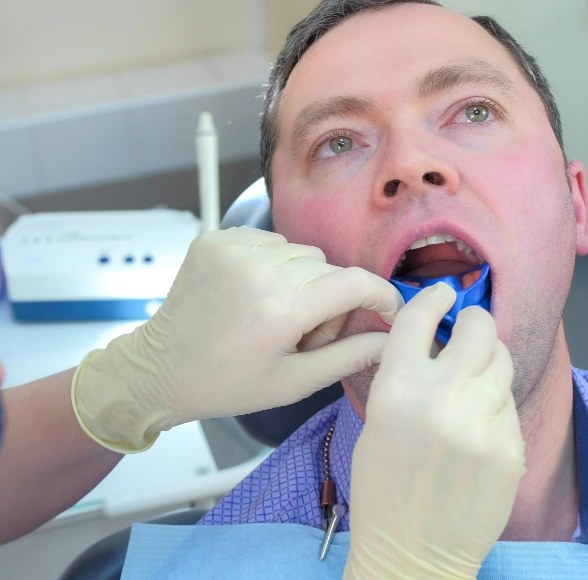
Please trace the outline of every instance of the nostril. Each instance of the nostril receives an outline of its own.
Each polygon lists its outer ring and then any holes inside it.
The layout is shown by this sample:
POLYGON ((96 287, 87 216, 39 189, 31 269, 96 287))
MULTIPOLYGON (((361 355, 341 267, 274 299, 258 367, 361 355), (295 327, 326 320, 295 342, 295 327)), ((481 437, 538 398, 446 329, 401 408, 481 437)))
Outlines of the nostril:
POLYGON ((423 180, 433 185, 440 186, 444 185, 445 180, 441 174, 437 172, 428 172, 423 175, 423 180))
POLYGON ((400 184, 400 180, 394 179, 396 180, 391 180, 387 182, 384 186, 384 194, 389 197, 392 197, 396 195, 398 191, 398 188, 400 184))

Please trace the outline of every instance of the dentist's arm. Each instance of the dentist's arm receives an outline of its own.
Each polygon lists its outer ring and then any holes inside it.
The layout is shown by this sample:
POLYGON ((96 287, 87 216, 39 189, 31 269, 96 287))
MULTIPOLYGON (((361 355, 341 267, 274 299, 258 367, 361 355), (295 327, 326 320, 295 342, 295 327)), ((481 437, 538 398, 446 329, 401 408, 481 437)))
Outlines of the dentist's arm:
POLYGON ((390 322, 402 301, 400 294, 386 280, 357 268, 343 269, 327 264, 324 255, 318 248, 287 243, 284 236, 248 227, 204 234, 194 241, 165 303, 149 322, 132 333, 115 339, 107 349, 90 353, 78 368, 73 381, 72 398, 79 421, 90 437, 115 451, 134 452, 150 446, 161 431, 194 419, 237 415, 292 403, 378 361, 388 333, 366 333, 333 342, 349 311, 361 307, 374 310, 390 322))
POLYGON ((281 235, 245 228, 207 233, 193 242, 164 305, 149 322, 85 357, 73 375, 71 371, 6 391, 6 435, 0 455, 0 540, 6 541, 32 529, 75 502, 100 481, 120 458, 120 453, 140 451, 150 446, 161 431, 194 419, 235 415, 291 403, 379 361, 388 333, 368 333, 333 342, 350 311, 360 307, 373 310, 390 323, 403 300, 389 282, 358 268, 341 269, 327 264, 319 249, 287 243, 281 235))
POLYGON ((524 468, 524 447, 514 400, 511 393, 512 363, 506 347, 497 339, 495 325, 491 316, 479 307, 472 307, 460 312, 449 343, 435 359, 430 354, 436 326, 454 301, 454 292, 443 283, 422 291, 398 314, 372 385, 366 409, 366 423, 354 452, 351 493, 351 547, 345 575, 347 580, 368 578, 474 580, 486 556, 506 526, 524 468))
POLYGON ((22 386, 2 390, 2 401, 5 416, 4 435, 0 450, 0 544, 16 538, 30 531, 69 507, 80 499, 107 475, 123 456, 97 444, 86 436, 80 428, 70 402, 71 381, 74 373, 73 369, 22 386))

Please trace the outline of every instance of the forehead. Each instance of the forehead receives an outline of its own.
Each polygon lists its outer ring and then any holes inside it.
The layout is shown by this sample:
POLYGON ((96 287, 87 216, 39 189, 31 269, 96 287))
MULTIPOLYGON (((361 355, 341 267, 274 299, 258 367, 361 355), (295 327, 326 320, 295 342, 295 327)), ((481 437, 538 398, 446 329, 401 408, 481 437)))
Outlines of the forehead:
POLYGON ((525 90, 532 90, 506 49, 475 22, 464 16, 441 7, 409 4, 368 11, 349 18, 329 31, 307 50, 292 72, 284 90, 281 109, 314 100, 327 99, 335 95, 364 93, 377 98, 378 94, 392 97, 406 95, 408 91, 414 91, 416 83, 433 70, 469 62, 485 63, 491 70, 525 90))

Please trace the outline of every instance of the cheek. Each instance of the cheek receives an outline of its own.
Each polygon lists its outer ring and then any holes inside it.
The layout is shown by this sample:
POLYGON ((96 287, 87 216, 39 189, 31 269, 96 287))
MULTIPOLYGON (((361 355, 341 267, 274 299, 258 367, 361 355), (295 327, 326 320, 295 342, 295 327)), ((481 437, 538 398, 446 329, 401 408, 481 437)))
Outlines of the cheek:
POLYGON ((353 208, 348 207, 345 200, 336 195, 330 195, 324 192, 315 192, 289 191, 282 189, 275 192, 272 208, 272 212, 275 231, 285 236, 290 243, 304 244, 319 247, 325 254, 329 263, 341 266, 357 265, 357 251, 365 225, 357 210, 357 205, 353 208))
POLYGON ((275 192, 272 208, 273 221, 277 232, 283 235, 292 243, 310 244, 312 240, 320 239, 320 234, 324 229, 325 225, 330 221, 330 206, 325 198, 302 196, 295 191, 289 191, 281 188, 279 192, 275 192))
POLYGON ((502 293, 497 302, 501 328, 499 334, 503 340, 510 342, 516 330, 530 320, 538 327, 538 320, 549 310, 555 311, 554 319, 561 315, 559 309, 563 306, 573 270, 576 230, 574 212, 566 176, 563 158, 560 152, 538 147, 519 147, 516 154, 504 155, 477 176, 487 184, 484 189, 484 203, 492 213, 502 232, 498 237, 498 241, 504 236, 503 243, 497 244, 501 277, 500 286, 502 293))
POLYGON ((555 150, 549 143, 544 147, 530 146, 524 147, 521 143, 515 149, 511 149, 496 157, 491 162, 478 165, 478 182, 485 183, 486 198, 485 202, 499 214, 501 222, 517 229, 519 235, 524 235, 524 231, 546 234, 553 233, 555 223, 561 227, 562 212, 567 213, 567 207, 563 200, 569 189, 566 179, 563 157, 559 149, 555 150))

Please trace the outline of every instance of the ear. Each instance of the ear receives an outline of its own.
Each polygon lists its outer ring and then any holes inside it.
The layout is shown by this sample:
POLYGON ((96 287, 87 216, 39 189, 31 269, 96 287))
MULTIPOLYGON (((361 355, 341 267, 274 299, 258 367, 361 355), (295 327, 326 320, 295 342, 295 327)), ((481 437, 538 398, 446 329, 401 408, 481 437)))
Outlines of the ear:
POLYGON ((577 235, 576 251, 578 255, 583 255, 588 254, 588 188, 586 182, 586 168, 581 161, 573 161, 568 164, 567 171, 570 184, 576 219, 577 235))

